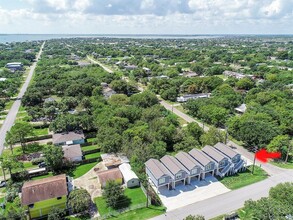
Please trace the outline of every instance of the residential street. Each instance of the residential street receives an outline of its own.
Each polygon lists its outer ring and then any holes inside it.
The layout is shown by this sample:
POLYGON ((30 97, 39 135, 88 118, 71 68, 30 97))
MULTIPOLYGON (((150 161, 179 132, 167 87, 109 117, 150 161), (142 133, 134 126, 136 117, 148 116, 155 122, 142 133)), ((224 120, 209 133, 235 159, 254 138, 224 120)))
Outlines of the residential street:
POLYGON ((10 129, 13 125, 20 106, 21 104, 21 99, 26 91, 31 80, 37 63, 42 53, 43 48, 45 44, 45 42, 44 42, 41 47, 39 52, 36 57, 36 62, 34 62, 30 68, 30 70, 25 82, 21 88, 19 93, 10 110, 0 130, 0 154, 1 154, 4 148, 5 138, 7 131, 11 130, 10 129))
POLYGON ((89 61, 95 64, 98 64, 100 66, 106 71, 110 73, 113 73, 113 71, 107 67, 103 65, 103 64, 98 61, 91 58, 92 57, 87 56, 87 59, 91 60, 89 61))

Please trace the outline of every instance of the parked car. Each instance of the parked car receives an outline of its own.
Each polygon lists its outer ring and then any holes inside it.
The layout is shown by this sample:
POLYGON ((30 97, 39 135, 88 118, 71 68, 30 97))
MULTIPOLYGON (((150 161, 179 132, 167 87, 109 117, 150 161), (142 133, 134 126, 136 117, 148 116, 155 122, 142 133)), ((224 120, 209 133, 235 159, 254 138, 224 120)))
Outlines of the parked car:
POLYGON ((40 168, 43 168, 47 166, 45 162, 42 162, 38 164, 39 169, 40 168))
POLYGON ((6 181, 2 180, 4 181, 0 181, 0 188, 7 186, 6 185, 6 181))

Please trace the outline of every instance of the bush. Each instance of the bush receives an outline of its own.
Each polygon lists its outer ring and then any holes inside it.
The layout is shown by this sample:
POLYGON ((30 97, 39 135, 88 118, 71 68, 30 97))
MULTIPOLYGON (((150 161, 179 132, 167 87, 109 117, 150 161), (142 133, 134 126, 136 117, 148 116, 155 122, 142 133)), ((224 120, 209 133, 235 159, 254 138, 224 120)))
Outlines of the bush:
POLYGON ((45 158, 43 157, 39 157, 41 158, 36 158, 31 160, 32 165, 37 165, 42 162, 44 162, 45 158))
POLYGON ((89 209, 91 202, 91 198, 88 192, 84 189, 76 189, 72 191, 71 191, 68 198, 68 205, 71 209, 72 208, 73 213, 78 213, 85 212, 89 211, 89 209))

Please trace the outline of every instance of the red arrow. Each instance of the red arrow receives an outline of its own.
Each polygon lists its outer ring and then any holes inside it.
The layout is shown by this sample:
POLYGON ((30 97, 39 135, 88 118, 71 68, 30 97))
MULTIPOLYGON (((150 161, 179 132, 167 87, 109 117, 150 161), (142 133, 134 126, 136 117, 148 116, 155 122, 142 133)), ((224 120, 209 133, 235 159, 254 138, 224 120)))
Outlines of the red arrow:
POLYGON ((279 152, 273 152, 271 153, 266 151, 266 149, 262 149, 258 151, 257 151, 255 156, 257 157, 255 158, 262 162, 265 162, 266 163, 269 158, 279 158, 281 157, 281 153, 279 152))

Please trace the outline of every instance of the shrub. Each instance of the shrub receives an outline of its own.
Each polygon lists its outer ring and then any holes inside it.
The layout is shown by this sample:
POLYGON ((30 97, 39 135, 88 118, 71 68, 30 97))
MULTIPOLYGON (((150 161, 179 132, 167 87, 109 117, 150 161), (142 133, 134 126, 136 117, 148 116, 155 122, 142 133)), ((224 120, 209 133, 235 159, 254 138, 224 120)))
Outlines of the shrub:
POLYGON ((36 165, 42 162, 44 162, 45 158, 43 157, 39 157, 41 158, 36 158, 31 160, 31 163, 34 165, 36 165))

